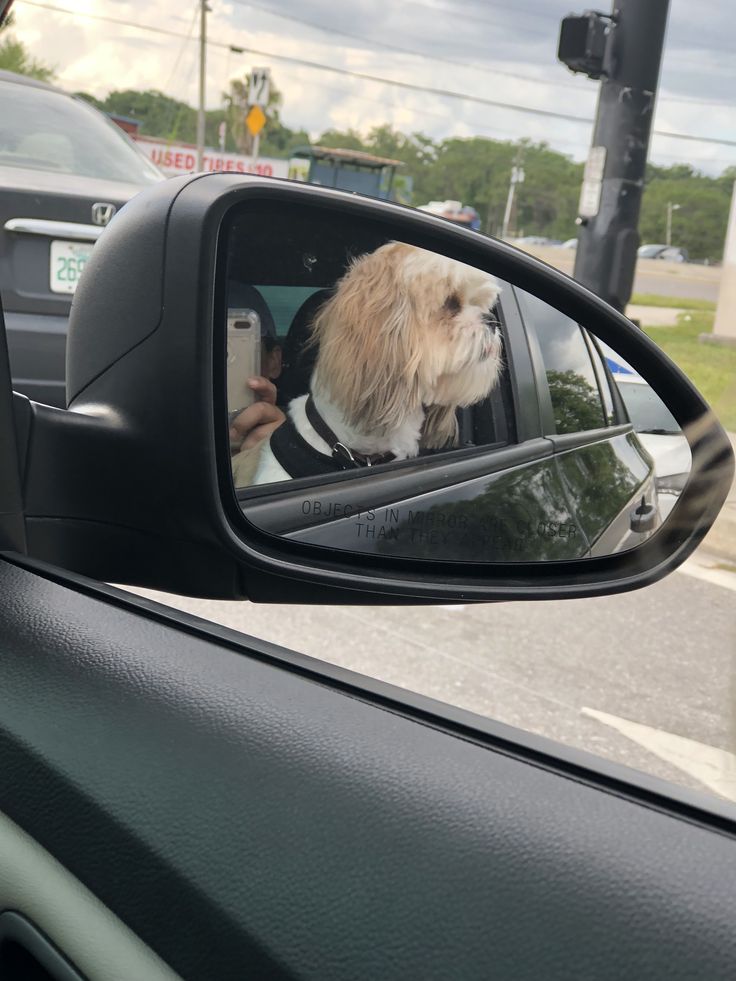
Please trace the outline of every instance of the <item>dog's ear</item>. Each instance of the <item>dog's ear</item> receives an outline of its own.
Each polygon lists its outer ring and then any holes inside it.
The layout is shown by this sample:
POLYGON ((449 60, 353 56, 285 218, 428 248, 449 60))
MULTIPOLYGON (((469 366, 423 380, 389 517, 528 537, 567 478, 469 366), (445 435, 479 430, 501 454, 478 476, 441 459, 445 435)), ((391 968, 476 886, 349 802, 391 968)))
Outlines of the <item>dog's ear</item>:
POLYGON ((315 386, 327 392, 331 401, 340 408, 349 424, 363 432, 381 435, 400 426, 408 414, 421 406, 419 370, 422 353, 422 332, 411 297, 398 281, 397 268, 404 259, 407 247, 397 243, 392 243, 356 260, 340 282, 334 295, 319 312, 314 322, 314 335, 319 345, 319 354, 315 370, 315 386))
POLYGON ((435 450, 452 448, 457 446, 459 436, 456 409, 454 405, 447 406, 443 405, 431 405, 425 408, 425 417, 421 435, 420 448, 435 450))

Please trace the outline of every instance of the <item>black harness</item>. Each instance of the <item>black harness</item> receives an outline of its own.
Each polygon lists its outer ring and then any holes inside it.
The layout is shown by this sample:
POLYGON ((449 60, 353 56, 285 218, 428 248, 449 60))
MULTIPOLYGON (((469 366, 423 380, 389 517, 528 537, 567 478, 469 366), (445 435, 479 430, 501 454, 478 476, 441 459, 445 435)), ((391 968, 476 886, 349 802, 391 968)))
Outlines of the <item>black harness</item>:
POLYGON ((275 458, 283 469, 293 478, 331 474, 337 471, 368 467, 392 461, 395 457, 393 453, 387 453, 368 455, 352 450, 340 441, 320 415, 310 393, 305 406, 307 418, 316 432, 331 448, 331 455, 323 454, 309 444, 299 432, 290 417, 271 434, 270 446, 275 458))

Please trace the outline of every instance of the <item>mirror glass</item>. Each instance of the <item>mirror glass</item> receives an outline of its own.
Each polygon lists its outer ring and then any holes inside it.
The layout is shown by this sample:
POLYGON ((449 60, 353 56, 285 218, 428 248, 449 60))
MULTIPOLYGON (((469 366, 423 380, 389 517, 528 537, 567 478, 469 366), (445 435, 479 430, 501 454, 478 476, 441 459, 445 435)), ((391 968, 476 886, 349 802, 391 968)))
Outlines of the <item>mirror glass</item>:
POLYGON ((231 471, 238 501, 246 519, 265 532, 324 547, 408 559, 512 563, 602 556, 637 546, 656 533, 673 508, 690 472, 690 446, 670 412, 639 372, 590 331, 532 295, 484 270, 389 237, 384 223, 315 207, 258 202, 230 214, 226 235, 217 315, 225 324, 225 378, 231 471))

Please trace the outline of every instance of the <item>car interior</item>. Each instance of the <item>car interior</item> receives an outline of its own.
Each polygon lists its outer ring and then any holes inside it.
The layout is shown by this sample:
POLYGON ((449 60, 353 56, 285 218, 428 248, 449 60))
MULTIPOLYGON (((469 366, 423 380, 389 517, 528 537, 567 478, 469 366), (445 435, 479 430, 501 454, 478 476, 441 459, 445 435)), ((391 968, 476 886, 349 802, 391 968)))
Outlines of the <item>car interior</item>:
MULTIPOLYGON (((549 740, 198 618, 111 583, 234 600, 408 606, 593 595, 632 589, 662 577, 693 551, 720 509, 733 473, 733 457, 716 422, 708 417, 693 444, 692 471, 672 520, 637 549, 598 558, 510 564, 413 562, 339 554, 238 524, 226 433, 225 319, 221 288, 237 263, 268 304, 284 344, 286 380, 296 388, 306 376, 301 338, 311 308, 338 277, 315 277, 316 288, 281 320, 270 287, 311 285, 313 262, 286 271, 281 264, 309 249, 251 250, 223 264, 224 218, 244 203, 278 201, 284 242, 300 236, 299 209, 305 201, 339 222, 361 220, 367 249, 393 234, 487 267, 617 346, 657 388, 683 428, 706 411, 701 397, 631 323, 573 282, 514 249, 428 215, 323 189, 224 175, 175 178, 135 198, 98 241, 75 299, 68 351, 69 409, 50 409, 11 394, 7 353, 0 330, 0 618, 0 972, 9 981, 120 981, 274 979, 385 981, 571 981, 732 979, 736 954, 736 811, 734 805, 549 740)), ((470 437, 514 440, 501 384, 490 427, 470 437)), ((260 506, 277 513, 280 491, 271 489, 260 506)))

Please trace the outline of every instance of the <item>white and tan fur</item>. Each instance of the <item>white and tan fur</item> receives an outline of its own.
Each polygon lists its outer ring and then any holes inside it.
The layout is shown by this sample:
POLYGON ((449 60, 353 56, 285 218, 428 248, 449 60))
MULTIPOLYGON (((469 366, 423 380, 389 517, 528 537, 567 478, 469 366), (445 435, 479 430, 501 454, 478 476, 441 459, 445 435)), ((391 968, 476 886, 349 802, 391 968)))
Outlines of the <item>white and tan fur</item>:
MULTIPOLYGON (((345 446, 362 454, 393 453, 398 460, 416 456, 420 449, 452 446, 457 440, 456 408, 474 404, 488 395, 497 379, 500 366, 500 341, 490 314, 501 290, 491 275, 454 260, 395 241, 355 260, 338 284, 335 293, 318 312, 313 325, 313 341, 320 346, 311 382, 312 397, 322 418, 345 446)), ((319 437, 305 416, 306 395, 291 401, 288 411, 299 433, 316 449, 329 456, 331 448, 319 437)), ((262 483, 288 479, 267 445, 263 448, 254 483, 262 483)))

